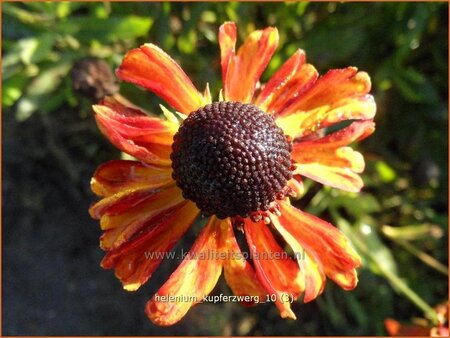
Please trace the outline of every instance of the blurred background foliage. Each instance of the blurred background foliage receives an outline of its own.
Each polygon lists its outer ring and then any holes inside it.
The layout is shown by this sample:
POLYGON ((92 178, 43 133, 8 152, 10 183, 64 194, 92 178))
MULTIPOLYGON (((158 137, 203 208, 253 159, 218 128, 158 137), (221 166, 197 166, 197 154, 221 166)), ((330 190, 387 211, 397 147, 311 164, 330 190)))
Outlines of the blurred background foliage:
MULTIPOLYGON (((2 90, 3 154, 4 182, 3 186, 4 279, 3 333, 8 334, 93 334, 326 335, 386 335, 385 320, 391 318, 421 326, 435 326, 439 316, 432 308, 448 299, 448 3, 314 3, 300 2, 278 3, 164 3, 2 2, 2 90), (329 69, 352 65, 370 73, 378 108, 376 133, 357 146, 366 157, 365 188, 361 194, 345 193, 306 181, 306 195, 296 203, 299 207, 329 220, 345 231, 364 260, 358 289, 346 293, 330 282, 322 296, 311 304, 295 304, 298 321, 285 321, 278 317, 275 307, 268 305, 245 309, 236 304, 198 305, 180 324, 168 329, 156 328, 144 317, 143 304, 160 283, 156 276, 142 292, 125 296, 113 276, 96 267, 102 255, 95 239, 99 234, 96 223, 87 217, 86 210, 93 197, 89 190, 89 178, 97 165, 121 155, 100 136, 92 116, 91 101, 74 92, 69 74, 75 61, 85 57, 95 57, 105 60, 112 69, 117 67, 126 51, 145 42, 157 44, 179 62, 199 89, 208 82, 216 99, 221 86, 217 33, 219 25, 226 20, 236 21, 241 42, 252 30, 270 25, 276 26, 281 34, 279 47, 262 78, 263 83, 298 47, 305 50, 309 60, 322 74, 329 69), (73 285, 80 308, 67 317, 60 315, 58 300, 29 297, 40 284, 24 271, 20 276, 23 285, 15 287, 21 255, 47 252, 63 260, 63 264, 74 265, 73 252, 89 266, 90 278, 75 273, 53 282, 73 285), (67 246, 55 246, 49 239, 46 246, 35 248, 35 236, 55 236, 52 220, 59 207, 66 222, 78 224, 75 231, 62 223, 63 231, 56 236, 67 236, 67 246), (97 288, 86 292, 83 278, 89 278, 91 284, 109 283, 109 298, 97 288), (122 324, 113 325, 92 318, 107 318, 122 324), (43 318, 31 311, 50 314, 43 318), (21 299, 33 302, 29 304, 20 304, 21 299), (75 321, 69 326, 64 320, 75 321), (83 306, 89 301, 89 311, 83 306)), ((159 114, 159 98, 136 87, 121 82, 120 94, 150 111, 159 114)), ((56 274, 52 259, 38 263, 29 258, 32 265, 38 264, 43 277, 41 283, 49 287, 45 276, 56 274)), ((221 283, 216 292, 230 292, 221 283)))

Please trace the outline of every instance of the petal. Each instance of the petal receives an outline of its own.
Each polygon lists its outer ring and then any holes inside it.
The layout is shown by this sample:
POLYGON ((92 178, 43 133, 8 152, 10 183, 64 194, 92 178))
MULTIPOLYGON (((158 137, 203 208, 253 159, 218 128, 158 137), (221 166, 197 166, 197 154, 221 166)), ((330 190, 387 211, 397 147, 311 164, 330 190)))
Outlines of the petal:
POLYGON ((296 298, 304 290, 304 286, 298 266, 277 243, 270 232, 268 228, 263 222, 255 223, 246 218, 244 226, 245 233, 254 264, 257 276, 262 284, 269 293, 276 296, 275 303, 280 312, 281 317, 285 318, 288 317, 295 319, 295 315, 290 308, 290 304, 286 297, 292 296, 296 298))
POLYGON ((112 196, 101 201, 94 205, 90 210, 92 216, 101 217, 100 222, 101 229, 105 231, 100 240, 100 245, 102 249, 109 250, 117 248, 144 229, 150 227, 155 221, 169 213, 174 209, 179 207, 184 201, 180 191, 175 185, 162 190, 156 189, 149 192, 141 201, 137 200, 141 195, 139 191, 129 193, 116 199, 116 196, 112 196), (120 202, 125 199, 125 204, 120 202))
MULTIPOLYGON (((416 325, 407 324, 403 324, 393 319, 388 318, 384 321, 386 329, 390 337, 391 336, 416 337, 427 337, 431 336, 431 337, 435 336, 431 333, 429 328, 416 325)), ((446 335, 437 334, 436 336, 441 336, 443 337, 448 336, 448 332, 446 335)))
POLYGON ((219 42, 221 54, 221 58, 222 76, 223 83, 225 83, 229 63, 231 59, 235 54, 236 34, 236 26, 234 22, 226 22, 220 26, 219 31, 219 42))
POLYGON ((294 147, 298 145, 298 147, 303 149, 310 148, 308 149, 319 148, 336 148, 344 146, 356 141, 360 141, 364 139, 370 135, 375 131, 375 123, 371 120, 366 121, 356 121, 352 123, 348 126, 336 132, 330 134, 319 139, 314 140, 310 141, 302 141, 297 143, 294 147))
POLYGON ((195 204, 189 201, 185 201, 176 207, 161 213, 152 218, 146 225, 146 229, 142 229, 139 233, 124 244, 108 252, 101 263, 102 267, 106 269, 110 269, 114 268, 116 277, 120 279, 125 289, 129 291, 133 291, 137 289, 148 280, 164 258, 169 257, 169 252, 191 225, 199 214, 199 210, 195 206, 195 204))
POLYGON ((354 122, 349 126, 337 132, 315 140, 295 143, 292 152, 292 158, 296 161, 294 173, 302 175, 312 179, 325 185, 351 192, 358 192, 363 186, 363 182, 359 175, 364 169, 365 165, 363 156, 349 147, 342 147, 345 145, 368 136, 374 131, 374 124, 371 120, 370 121, 354 122))
POLYGON ((297 224, 289 224, 285 226, 286 220, 280 218, 272 214, 271 213, 270 217, 274 226, 283 237, 294 252, 299 266, 302 277, 304 281, 305 289, 304 302, 306 303, 314 299, 323 292, 325 284, 325 274, 323 268, 322 263, 309 253, 305 252, 305 250, 299 242, 289 231, 289 227, 296 226, 300 226, 297 224))
MULTIPOLYGON (((251 296, 253 300, 255 297, 260 300, 265 300, 267 292, 265 288, 260 283, 252 266, 245 258, 235 238, 231 224, 229 220, 223 220, 221 226, 222 230, 224 233, 224 240, 223 249, 226 254, 227 259, 224 262, 224 276, 227 283, 235 295, 240 296, 251 296)), ((254 305, 254 302, 244 302, 243 300, 242 304, 247 306, 254 305)))
POLYGON ((365 95, 357 97, 347 98, 318 107, 308 111, 299 110, 291 114, 278 117, 276 121, 277 125, 282 128, 285 134, 295 138, 303 137, 314 133, 323 128, 331 126, 339 122, 349 120, 370 120, 375 116, 376 110, 376 105, 373 96, 369 95, 365 95))
POLYGON ((222 74, 226 73, 225 77, 223 80, 225 100, 230 101, 236 101, 244 103, 251 102, 256 85, 262 73, 268 64, 278 44, 278 32, 276 28, 269 27, 265 29, 252 32, 235 55, 230 45, 234 45, 232 38, 232 32, 227 39, 222 39, 225 47, 221 47, 225 56, 221 63, 226 65, 226 69, 222 69, 222 74))
POLYGON ((179 112, 186 114, 190 113, 205 105, 204 99, 178 64, 168 55, 158 47, 152 44, 145 44, 138 48, 134 49, 128 52, 124 58, 121 65, 116 71, 117 76, 125 81, 130 82, 145 88, 153 92, 164 100, 179 112))
POLYGON ((105 215, 112 216, 121 214, 134 207, 157 196, 163 191, 170 191, 169 189, 163 190, 156 188, 137 188, 135 189, 127 189, 102 199, 90 207, 89 211, 92 218, 99 219, 105 215))
POLYGON ((110 161, 99 166, 95 172, 91 180, 91 188, 94 193, 100 196, 109 196, 124 190, 140 188, 157 188, 168 184, 173 181, 171 177, 172 170, 165 167, 161 167, 146 165, 136 161, 131 161, 117 160, 115 161, 110 161))
POLYGON ((112 99, 107 99, 98 105, 94 105, 95 116, 100 129, 105 136, 119 149, 147 163, 165 166, 170 166, 170 158, 172 139, 178 128, 177 124, 157 118, 149 117, 139 110, 127 107, 112 99))
POLYGON ((287 186, 291 189, 293 194, 293 198, 299 198, 303 195, 304 191, 304 186, 301 178, 300 175, 295 175, 287 182, 287 186))
POLYGON ((304 64, 305 59, 305 55, 302 50, 298 50, 274 75, 266 85, 254 103, 269 114, 278 114, 282 111, 299 96, 309 89, 316 80, 319 74, 311 64, 304 64))
POLYGON ((337 69, 331 70, 326 74, 317 80, 314 85, 301 95, 288 107, 280 114, 285 115, 289 115, 295 112, 302 111, 309 111, 322 106, 332 105, 337 102, 343 99, 362 96, 368 93, 371 88, 371 83, 370 78, 366 72, 357 72, 357 68, 353 67, 349 67, 344 69, 337 69))
POLYGON ((333 166, 329 166, 318 163, 305 164, 297 165, 294 173, 303 175, 322 184, 346 191, 353 192, 359 192, 364 185, 364 183, 359 175, 355 173, 348 168, 344 168, 333 166))
MULTIPOLYGON (((358 280, 355 268, 361 266, 361 259, 351 246, 348 240, 343 233, 329 223, 322 220, 314 216, 303 212, 285 202, 280 202, 280 206, 281 216, 278 217, 279 222, 273 222, 277 228, 285 237, 289 244, 295 245, 295 240, 317 264, 321 264, 326 275, 334 281, 345 290, 353 289, 357 284, 358 280)), ((308 283, 305 288, 308 290, 308 283)), ((294 252, 297 249, 293 247, 294 252)))
POLYGON ((146 305, 146 312, 148 317, 156 324, 166 326, 172 325, 182 319, 191 307, 199 302, 212 291, 217 282, 222 270, 222 260, 217 257, 222 243, 220 225, 222 222, 213 216, 199 235, 193 246, 183 261, 164 284, 146 305))

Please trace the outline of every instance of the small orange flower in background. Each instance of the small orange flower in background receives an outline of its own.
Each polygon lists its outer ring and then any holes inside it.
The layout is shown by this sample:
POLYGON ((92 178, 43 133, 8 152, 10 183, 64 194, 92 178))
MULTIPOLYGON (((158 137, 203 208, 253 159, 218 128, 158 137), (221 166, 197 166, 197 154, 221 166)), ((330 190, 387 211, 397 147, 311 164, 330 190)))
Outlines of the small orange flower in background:
POLYGON ((341 231, 330 224, 291 205, 290 197, 298 198, 303 194, 302 176, 332 187, 357 193, 364 185, 359 175, 364 169, 364 157, 347 145, 366 137, 374 131, 375 101, 369 93, 371 85, 369 76, 353 67, 332 70, 320 78, 314 66, 307 63, 304 51, 299 50, 289 58, 256 95, 256 86, 278 44, 278 30, 271 27, 251 33, 236 53, 236 25, 228 21, 220 27, 219 33, 223 86, 220 102, 213 102, 207 85, 205 92, 199 92, 177 63, 153 43, 129 51, 116 72, 119 78, 150 90, 166 101, 179 114, 174 114, 163 106, 164 118, 151 117, 134 107, 129 106, 112 98, 106 98, 94 108, 96 120, 102 132, 117 147, 139 161, 112 161, 99 166, 91 182, 92 190, 103 199, 90 207, 90 214, 99 221, 103 232, 100 246, 107 252, 101 264, 106 269, 113 269, 126 290, 136 290, 149 279, 163 259, 201 214, 210 217, 188 254, 166 282, 146 305, 146 313, 153 322, 160 325, 171 325, 179 321, 189 309, 212 291, 223 271, 226 281, 235 295, 248 297, 244 305, 253 305, 256 299, 273 299, 282 317, 296 318, 289 303, 302 295, 305 303, 322 294, 327 276, 345 290, 352 290, 358 284, 356 269, 362 262, 341 231), (234 235, 238 230, 244 233, 252 260, 247 260, 234 235), (288 256, 271 233, 276 230, 296 255, 288 256), (341 130, 325 134, 326 128, 343 121, 350 121, 341 130))

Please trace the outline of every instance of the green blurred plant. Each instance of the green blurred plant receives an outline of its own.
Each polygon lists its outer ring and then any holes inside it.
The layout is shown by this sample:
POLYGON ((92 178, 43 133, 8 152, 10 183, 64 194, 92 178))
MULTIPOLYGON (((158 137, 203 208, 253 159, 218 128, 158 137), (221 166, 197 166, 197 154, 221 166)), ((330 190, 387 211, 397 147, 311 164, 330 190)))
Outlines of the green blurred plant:
POLYGON ((136 39, 147 34, 153 23, 153 18, 134 15, 119 16, 111 14, 111 7, 109 3, 86 4, 69 2, 49 3, 26 2, 18 4, 3 3, 2 8, 6 22, 3 26, 3 40, 5 52, 2 63, 3 81, 2 101, 4 106, 9 107, 15 105, 16 118, 20 121, 27 119, 36 111, 46 113, 56 110, 66 102, 75 107, 78 102, 71 90, 68 75, 73 63, 81 57, 94 56, 107 59, 117 64, 125 51, 136 43, 136 39))

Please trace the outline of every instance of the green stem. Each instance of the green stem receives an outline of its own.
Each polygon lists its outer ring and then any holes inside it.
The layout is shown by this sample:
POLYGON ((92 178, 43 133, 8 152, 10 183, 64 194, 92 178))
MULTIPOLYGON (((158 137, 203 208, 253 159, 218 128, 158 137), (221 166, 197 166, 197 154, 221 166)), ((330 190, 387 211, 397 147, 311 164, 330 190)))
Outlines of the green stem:
MULTIPOLYGON (((354 245, 358 247, 359 251, 376 266, 384 277, 399 291, 403 294, 424 313, 424 316, 430 320, 433 325, 437 325, 439 321, 435 310, 429 305, 400 278, 390 271, 386 269, 372 256, 364 243, 364 241, 360 239, 351 231, 346 231, 346 234, 350 236, 354 245)), ((335 208, 330 207, 330 213, 335 220, 343 225, 348 230, 350 230, 350 226, 339 214, 335 208)))
POLYGON ((400 246, 410 253, 415 256, 426 264, 433 268, 439 272, 447 276, 448 276, 448 271, 447 267, 431 256, 424 252, 419 250, 413 245, 407 241, 403 239, 397 238, 392 238, 388 236, 389 238, 395 242, 400 246))

